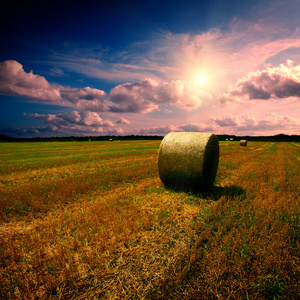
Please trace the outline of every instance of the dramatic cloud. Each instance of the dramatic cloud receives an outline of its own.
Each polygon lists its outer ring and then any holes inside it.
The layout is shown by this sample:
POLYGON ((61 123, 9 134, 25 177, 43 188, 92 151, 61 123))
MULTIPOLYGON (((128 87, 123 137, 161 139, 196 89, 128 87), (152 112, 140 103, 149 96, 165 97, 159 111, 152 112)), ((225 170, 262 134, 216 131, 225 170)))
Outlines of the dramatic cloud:
POLYGON ((279 99, 293 97, 300 97, 300 65, 294 67, 292 61, 288 59, 286 65, 282 64, 278 67, 268 68, 266 70, 253 72, 249 73, 248 75, 237 81, 234 87, 230 87, 229 92, 222 95, 219 99, 221 103, 239 102, 243 102, 247 100, 262 100, 279 99))
POLYGON ((181 109, 188 111, 199 107, 203 104, 211 101, 212 97, 208 92, 203 91, 196 85, 191 82, 178 80, 169 82, 162 82, 160 83, 151 79, 146 79, 137 83, 127 83, 113 88, 110 93, 109 99, 113 104, 110 110, 114 112, 134 112, 147 113, 155 110, 159 110, 159 105, 164 104, 169 104, 181 109))
POLYGON ((89 87, 81 88, 73 88, 50 84, 43 76, 36 75, 31 72, 27 73, 23 69, 22 65, 15 61, 5 61, 0 64, 0 93, 16 96, 24 97, 44 103, 75 108, 82 111, 105 112, 109 111, 114 112, 124 112, 147 113, 155 110, 159 110, 159 105, 164 104, 169 104, 187 111, 194 109, 212 100, 212 96, 208 93, 202 90, 196 85, 188 81, 157 82, 152 79, 146 79, 136 83, 127 83, 114 87, 111 91, 107 99, 104 91, 89 87))
MULTIPOLYGON (((52 132, 68 134, 76 133, 77 134, 112 134, 122 134, 124 133, 122 129, 115 126, 112 122, 108 120, 104 120, 100 117, 98 113, 94 112, 86 112, 80 113, 77 111, 73 111, 65 113, 55 115, 53 114, 44 114, 46 115, 36 113, 32 114, 28 114, 24 113, 25 116, 41 120, 48 124, 52 124, 48 128, 52 132)), ((38 127, 36 128, 29 128, 29 133, 33 133, 35 129, 35 133, 45 131, 45 127, 38 127)))
POLYGON ((28 73, 25 72, 22 65, 16 61, 10 60, 0 63, 0 93, 14 96, 23 97, 47 104, 51 104, 68 107, 72 107, 77 109, 91 111, 107 111, 108 109, 107 105, 105 102, 105 92, 97 89, 86 87, 81 89, 79 88, 73 88, 50 84, 44 77, 35 74, 31 71, 28 73))

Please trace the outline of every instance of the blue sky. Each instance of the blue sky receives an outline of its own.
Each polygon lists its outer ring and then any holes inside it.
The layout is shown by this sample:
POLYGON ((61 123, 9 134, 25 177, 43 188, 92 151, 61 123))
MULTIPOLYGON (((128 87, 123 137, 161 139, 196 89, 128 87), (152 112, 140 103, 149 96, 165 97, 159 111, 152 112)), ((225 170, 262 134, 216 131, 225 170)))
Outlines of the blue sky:
POLYGON ((171 131, 200 131, 221 134, 250 135, 300 134, 300 4, 299 0, 277 1, 143 1, 56 1, 11 1, 6 9, 1 12, 0 29, 2 44, 0 52, 0 133, 16 137, 55 136, 140 135, 163 135, 171 131))

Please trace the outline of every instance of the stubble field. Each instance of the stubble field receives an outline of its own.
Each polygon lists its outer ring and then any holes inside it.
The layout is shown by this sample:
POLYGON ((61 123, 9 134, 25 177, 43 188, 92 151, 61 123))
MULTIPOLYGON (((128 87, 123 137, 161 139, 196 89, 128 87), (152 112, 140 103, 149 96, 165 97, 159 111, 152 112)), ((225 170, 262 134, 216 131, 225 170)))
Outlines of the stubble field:
POLYGON ((157 175, 157 164, 159 141, 145 141, 21 143, 0 143, 0 298, 9 299, 300 299, 300 143, 249 142, 247 147, 241 147, 238 142, 220 142, 220 155, 219 166, 214 188, 206 193, 181 192, 165 188, 157 175))

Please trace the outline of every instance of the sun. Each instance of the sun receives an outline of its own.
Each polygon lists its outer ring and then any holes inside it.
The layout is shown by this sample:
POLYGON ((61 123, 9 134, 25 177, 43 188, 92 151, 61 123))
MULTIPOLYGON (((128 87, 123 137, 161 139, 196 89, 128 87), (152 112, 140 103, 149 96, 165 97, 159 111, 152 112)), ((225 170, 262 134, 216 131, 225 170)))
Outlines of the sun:
POLYGON ((212 72, 209 70, 203 67, 201 68, 195 68, 186 72, 186 74, 185 78, 187 78, 187 80, 191 82, 199 89, 203 90, 207 90, 212 88, 212 72))
POLYGON ((200 84, 204 84, 207 80, 205 75, 202 74, 197 77, 197 80, 200 84))

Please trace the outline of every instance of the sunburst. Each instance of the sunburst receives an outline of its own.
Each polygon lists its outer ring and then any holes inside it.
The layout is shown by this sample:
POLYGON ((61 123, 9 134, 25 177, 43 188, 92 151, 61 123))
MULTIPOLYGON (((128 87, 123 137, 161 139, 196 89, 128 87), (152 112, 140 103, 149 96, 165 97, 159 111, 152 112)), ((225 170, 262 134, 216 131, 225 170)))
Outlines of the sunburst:
POLYGON ((205 75, 203 74, 202 74, 197 77, 197 81, 201 84, 202 84, 206 83, 207 79, 205 75))

